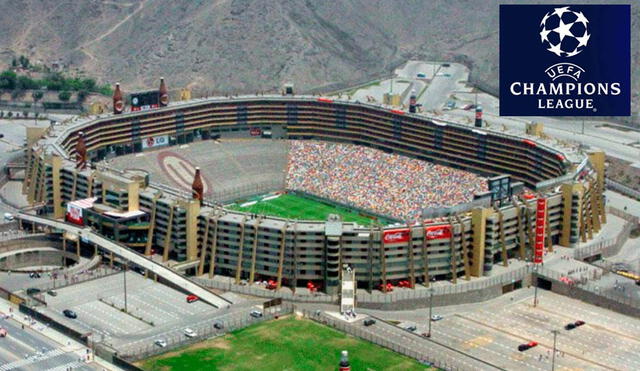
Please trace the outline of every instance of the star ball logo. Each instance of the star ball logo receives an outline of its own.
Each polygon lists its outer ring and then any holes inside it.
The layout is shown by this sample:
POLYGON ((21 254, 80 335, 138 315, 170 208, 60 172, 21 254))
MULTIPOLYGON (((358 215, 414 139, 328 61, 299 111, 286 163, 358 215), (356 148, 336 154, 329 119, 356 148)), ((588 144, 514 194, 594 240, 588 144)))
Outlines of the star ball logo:
POLYGON ((500 6, 500 116, 628 116, 630 112, 630 5, 529 5, 512 4, 500 6))

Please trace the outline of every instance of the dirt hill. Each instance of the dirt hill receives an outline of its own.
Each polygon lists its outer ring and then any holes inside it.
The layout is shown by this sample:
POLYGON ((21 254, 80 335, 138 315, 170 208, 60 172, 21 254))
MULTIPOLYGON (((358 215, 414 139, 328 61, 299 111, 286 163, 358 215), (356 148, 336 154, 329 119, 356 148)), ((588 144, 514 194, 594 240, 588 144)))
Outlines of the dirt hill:
MULTIPOLYGON (((462 61, 471 67, 473 79, 486 89, 495 92, 498 79, 498 8, 499 0, 450 0, 446 1, 408 0, 343 0, 339 1, 295 0, 151 0, 77 1, 5 0, 0 2, 0 62, 7 64, 16 55, 23 54, 47 62, 58 60, 96 76, 103 82, 121 81, 127 90, 155 87, 159 76, 166 76, 171 87, 189 85, 200 90, 223 92, 251 92, 276 89, 285 81, 293 81, 299 90, 343 86, 388 73, 396 66, 410 58, 462 61)), ((640 85, 638 57, 640 5, 633 1, 633 99, 636 112, 640 85)))

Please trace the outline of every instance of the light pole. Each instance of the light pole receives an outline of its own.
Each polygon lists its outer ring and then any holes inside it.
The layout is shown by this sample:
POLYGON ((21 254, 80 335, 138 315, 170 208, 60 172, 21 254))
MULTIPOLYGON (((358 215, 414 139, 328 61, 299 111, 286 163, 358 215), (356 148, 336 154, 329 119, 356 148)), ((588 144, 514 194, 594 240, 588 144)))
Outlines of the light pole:
POLYGON ((127 300, 127 289, 126 274, 128 265, 128 261, 125 260, 124 271, 123 269, 124 285, 124 305, 125 313, 128 313, 127 300))
POLYGON ((429 322, 427 337, 430 338, 431 336, 431 328, 432 316, 433 296, 433 287, 429 288, 430 295, 429 306, 429 313, 428 324, 429 322))
POLYGON ((581 134, 584 135, 585 122, 584 118, 582 121, 582 125, 581 134))
POLYGON ((537 302, 538 282, 538 278, 537 274, 538 266, 535 262, 534 264, 534 272, 533 276, 534 284, 534 299, 533 306, 535 307, 537 306, 537 302))
POLYGON ((552 369, 550 370, 554 371, 555 369, 555 364, 556 346, 556 342, 557 338, 558 330, 552 330, 552 332, 554 336, 553 346, 552 365, 552 369))

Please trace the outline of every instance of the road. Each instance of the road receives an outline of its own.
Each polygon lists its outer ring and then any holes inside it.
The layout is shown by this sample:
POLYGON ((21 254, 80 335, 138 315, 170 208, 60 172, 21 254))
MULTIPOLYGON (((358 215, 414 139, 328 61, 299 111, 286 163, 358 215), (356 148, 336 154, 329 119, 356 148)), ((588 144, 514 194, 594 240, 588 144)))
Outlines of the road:
POLYGON ((34 330, 27 328, 23 330, 20 325, 12 319, 0 319, 0 325, 8 330, 9 335, 4 338, 0 338, 0 371, 16 370, 35 371, 50 369, 56 369, 65 370, 69 367, 73 367, 74 370, 93 370, 96 369, 78 360, 83 351, 82 349, 78 349, 78 353, 72 349, 60 345, 51 340, 34 330))
POLYGON ((94 232, 89 228, 82 228, 63 222, 28 214, 20 213, 15 217, 31 222, 64 230, 70 233, 81 236, 86 239, 106 250, 111 251, 116 255, 164 278, 187 291, 198 296, 203 300, 213 305, 218 308, 225 307, 231 303, 229 301, 215 294, 162 264, 157 263, 138 253, 120 245, 94 232))

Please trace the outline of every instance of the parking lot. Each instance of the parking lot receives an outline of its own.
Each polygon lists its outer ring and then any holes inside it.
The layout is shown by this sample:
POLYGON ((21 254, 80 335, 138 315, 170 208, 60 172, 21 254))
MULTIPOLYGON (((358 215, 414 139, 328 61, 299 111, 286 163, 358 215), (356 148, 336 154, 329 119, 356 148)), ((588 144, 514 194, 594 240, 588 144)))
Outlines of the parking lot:
MULTIPOLYGON (((558 330, 557 341, 557 350, 555 362, 557 370, 600 369, 635 370, 640 369, 640 357, 636 354, 640 346, 640 319, 630 317, 543 290, 539 295, 539 305, 534 307, 530 292, 525 296, 519 295, 518 301, 496 300, 481 304, 473 305, 472 309, 453 312, 444 315, 442 320, 432 322, 431 338, 435 341, 461 350, 466 353, 505 369, 524 369, 547 370, 551 367, 553 347, 553 330, 558 330), (538 345, 524 351, 518 351, 518 345, 535 341, 538 345), (568 330, 564 326, 579 320, 584 321, 584 325, 568 330)), ((398 327, 406 328, 412 325, 418 327, 414 332, 419 335, 428 332, 428 321, 406 321, 399 322, 398 327)))
POLYGON ((124 272, 56 290, 57 296, 45 295, 48 308, 40 309, 43 313, 83 333, 93 333, 95 341, 104 342, 122 351, 151 344, 158 339, 177 338, 184 337, 184 329, 190 327, 197 331, 204 326, 211 326, 214 320, 229 319, 239 316, 246 317, 253 302, 246 302, 233 305, 229 308, 218 309, 201 301, 187 303, 185 294, 134 272, 128 272, 126 276, 127 286, 127 313, 123 312, 124 304, 124 272), (65 317, 62 312, 68 308, 77 314, 77 318, 73 319, 65 317))

